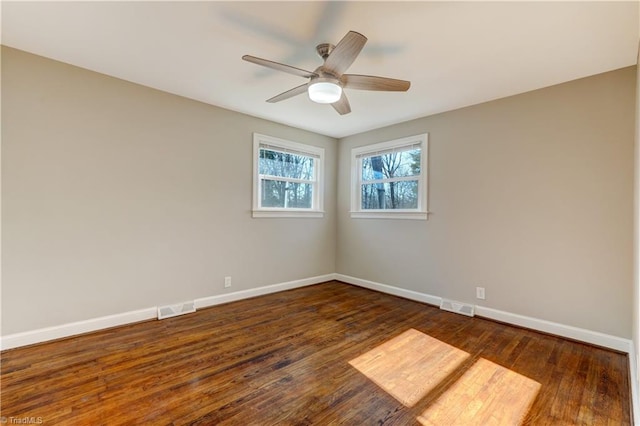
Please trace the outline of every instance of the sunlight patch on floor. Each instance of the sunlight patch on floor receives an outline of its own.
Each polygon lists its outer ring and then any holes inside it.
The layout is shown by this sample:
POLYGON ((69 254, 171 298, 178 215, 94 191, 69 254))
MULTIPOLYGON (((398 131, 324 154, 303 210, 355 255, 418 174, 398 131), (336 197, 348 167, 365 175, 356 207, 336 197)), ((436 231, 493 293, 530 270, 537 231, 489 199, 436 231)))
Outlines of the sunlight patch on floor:
POLYGON ((410 329, 349 362, 354 367, 405 406, 410 407, 419 401, 454 371, 469 357, 468 353, 454 347, 414 329, 410 329))
POLYGON ((418 421, 424 426, 456 425, 477 425, 481 426, 496 425, 520 425, 524 419, 540 389, 541 385, 537 382, 485 359, 479 359, 437 400, 418 417, 418 421))

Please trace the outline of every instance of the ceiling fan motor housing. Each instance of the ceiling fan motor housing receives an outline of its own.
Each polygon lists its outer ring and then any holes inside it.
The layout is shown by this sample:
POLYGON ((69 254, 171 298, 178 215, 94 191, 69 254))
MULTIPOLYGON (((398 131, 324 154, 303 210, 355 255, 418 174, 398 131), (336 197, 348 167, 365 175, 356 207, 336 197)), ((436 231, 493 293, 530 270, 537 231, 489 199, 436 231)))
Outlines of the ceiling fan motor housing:
POLYGON ((333 44, 329 43, 321 43, 316 46, 316 50, 319 56, 325 61, 331 52, 335 47, 333 44))

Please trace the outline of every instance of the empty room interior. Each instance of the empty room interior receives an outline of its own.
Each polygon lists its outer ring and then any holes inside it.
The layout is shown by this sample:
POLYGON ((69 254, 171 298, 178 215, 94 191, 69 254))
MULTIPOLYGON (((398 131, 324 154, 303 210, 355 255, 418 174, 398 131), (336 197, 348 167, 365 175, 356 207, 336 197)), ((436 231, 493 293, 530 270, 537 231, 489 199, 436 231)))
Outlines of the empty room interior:
POLYGON ((1 367, 0 422, 5 424, 380 425, 639 425, 640 156, 639 82, 640 2, 601 2, 109 2, 1 2, 1 367))

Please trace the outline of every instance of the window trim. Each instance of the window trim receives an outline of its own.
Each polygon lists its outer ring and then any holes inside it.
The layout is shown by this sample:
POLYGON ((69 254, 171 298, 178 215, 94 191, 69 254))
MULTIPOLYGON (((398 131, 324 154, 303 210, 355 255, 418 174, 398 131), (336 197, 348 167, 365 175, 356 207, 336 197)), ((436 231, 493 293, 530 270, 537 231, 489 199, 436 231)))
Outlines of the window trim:
MULTIPOLYGON (((350 217, 368 219, 403 219, 428 220, 428 205, 428 133, 418 135, 352 148, 351 153, 351 204, 350 217), (361 158, 371 156, 378 153, 419 144, 421 149, 421 172, 418 178, 418 209, 396 209, 362 210, 361 205, 362 189, 362 171, 361 158)), ((416 180, 415 178, 407 179, 402 178, 401 180, 416 180)))
MULTIPOLYGON (((324 173, 324 148, 291 141, 257 133, 253 133, 253 191, 252 214, 252 218, 265 218, 269 217, 282 218, 320 218, 324 216, 323 203, 324 193, 323 189, 324 173), (312 209, 290 208, 278 208, 272 207, 264 208, 260 206, 260 198, 261 178, 259 166, 259 156, 260 148, 264 146, 311 157, 315 159, 314 169, 315 179, 313 188, 312 209)), ((283 180, 289 180, 289 178, 283 178, 283 180)))

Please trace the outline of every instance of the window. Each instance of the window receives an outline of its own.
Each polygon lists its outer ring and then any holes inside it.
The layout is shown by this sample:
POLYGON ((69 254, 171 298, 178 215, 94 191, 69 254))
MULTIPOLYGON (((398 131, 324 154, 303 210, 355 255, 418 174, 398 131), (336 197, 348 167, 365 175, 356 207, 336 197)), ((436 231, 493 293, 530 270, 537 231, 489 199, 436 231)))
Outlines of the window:
POLYGON ((428 134, 419 135, 352 149, 351 163, 352 169, 351 217, 362 218, 427 219, 427 172, 428 134))
POLYGON ((254 133, 254 174, 253 197, 253 217, 322 217, 322 189, 324 149, 254 133))

